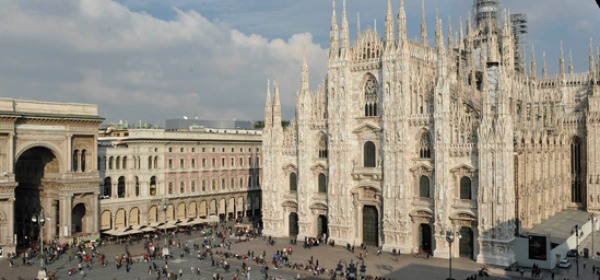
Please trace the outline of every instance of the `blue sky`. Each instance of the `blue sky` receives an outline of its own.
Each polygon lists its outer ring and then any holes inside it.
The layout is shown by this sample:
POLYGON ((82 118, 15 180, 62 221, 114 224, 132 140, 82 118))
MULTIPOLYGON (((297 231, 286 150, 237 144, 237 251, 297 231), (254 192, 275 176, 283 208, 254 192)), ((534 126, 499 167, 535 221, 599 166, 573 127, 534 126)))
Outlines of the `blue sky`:
MULTIPOLYGON (((294 95, 300 85, 300 68, 304 47, 306 43, 310 71, 311 87, 315 88, 325 75, 332 1, 320 0, 176 0, 57 0, 50 2, 35 0, 0 0, 0 97, 98 104, 100 112, 110 122, 121 120, 151 122, 163 125, 164 119, 191 116, 209 119, 263 119, 266 79, 279 80, 284 117, 291 118, 294 112, 294 95)), ((504 0, 502 6, 512 13, 528 13, 530 32, 527 43, 535 45, 537 64, 541 67, 542 52, 546 52, 549 73, 555 73, 558 66, 559 44, 563 39, 567 55, 572 48, 576 71, 581 72, 588 70, 589 37, 593 37, 595 50, 600 44, 600 11, 593 0, 504 0)), ((347 10, 353 39, 356 29, 357 13, 360 12, 361 29, 375 25, 382 34, 387 0, 347 0, 347 10)), ((446 26, 449 15, 456 33, 460 15, 465 21, 472 4, 472 0, 425 0, 430 43, 432 43, 436 7, 446 26)), ((410 38, 416 38, 420 34, 421 0, 405 0, 410 38)), ((392 0, 393 12, 397 14, 399 0, 392 0)), ((337 14, 340 21, 342 2, 337 0, 337 14)))

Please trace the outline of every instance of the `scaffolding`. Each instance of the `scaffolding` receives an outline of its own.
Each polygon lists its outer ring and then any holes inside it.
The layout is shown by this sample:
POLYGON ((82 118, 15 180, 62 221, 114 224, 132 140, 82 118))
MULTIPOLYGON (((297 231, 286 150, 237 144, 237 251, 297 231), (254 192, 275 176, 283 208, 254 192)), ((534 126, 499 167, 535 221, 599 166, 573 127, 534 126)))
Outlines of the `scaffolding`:
POLYGON ((518 71, 525 72, 525 62, 523 56, 525 49, 526 43, 528 32, 528 20, 526 14, 518 13, 520 14, 511 14, 510 17, 512 32, 514 37, 515 49, 515 69, 518 71))
POLYGON ((500 8, 500 0, 474 0, 473 10, 474 12, 474 17, 475 23, 479 26, 486 23, 491 18, 494 23, 498 23, 498 12, 500 8))

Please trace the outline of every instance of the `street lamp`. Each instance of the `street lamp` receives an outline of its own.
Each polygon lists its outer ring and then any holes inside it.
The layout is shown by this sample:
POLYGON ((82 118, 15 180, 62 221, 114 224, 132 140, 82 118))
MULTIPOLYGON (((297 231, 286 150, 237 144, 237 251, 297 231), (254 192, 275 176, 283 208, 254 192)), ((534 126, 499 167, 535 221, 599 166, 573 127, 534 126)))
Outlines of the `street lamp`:
POLYGON ((356 280, 356 267, 352 259, 351 261, 347 268, 347 279, 350 280, 356 280))
POLYGON ((164 220, 164 243, 162 252, 165 259, 165 264, 167 261, 167 257, 169 254, 169 247, 167 243, 167 235, 166 214, 168 206, 167 204, 167 200, 165 199, 164 199, 162 204, 164 220))
POLYGON ((576 237, 576 262, 577 270, 576 268, 577 278, 579 278, 579 240, 580 234, 582 237, 583 233, 581 229, 580 230, 578 225, 575 225, 573 230, 572 233, 575 233, 576 237))
POLYGON ((33 214, 31 220, 35 226, 37 223, 37 225, 40 231, 39 233, 40 245, 40 269, 38 273, 38 279, 42 279, 46 278, 45 259, 44 251, 43 238, 43 229, 46 219, 46 218, 43 213, 43 209, 38 212, 33 214))
POLYGON ((449 244, 449 278, 448 276, 447 280, 454 280, 454 278, 452 276, 452 243, 453 243, 455 239, 455 235, 459 240, 462 237, 460 233, 458 232, 456 232, 456 233, 450 230, 446 230, 446 239, 449 244))
POLYGON ((594 236, 595 226, 594 224, 596 219, 592 213, 589 218, 588 220, 592 221, 591 222, 592 227, 591 232, 591 239, 592 243, 591 246, 592 250, 591 255, 592 253, 592 258, 594 258, 594 256, 596 253, 594 249, 594 236))

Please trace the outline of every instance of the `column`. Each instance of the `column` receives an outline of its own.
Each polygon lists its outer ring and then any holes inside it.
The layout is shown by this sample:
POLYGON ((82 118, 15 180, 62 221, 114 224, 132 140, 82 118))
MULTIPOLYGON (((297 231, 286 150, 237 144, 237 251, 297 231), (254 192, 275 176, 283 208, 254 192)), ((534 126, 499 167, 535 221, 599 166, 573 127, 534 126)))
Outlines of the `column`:
POLYGON ((91 213, 86 213, 86 215, 91 215, 92 219, 92 223, 91 227, 87 227, 90 229, 89 232, 95 234, 95 233, 99 233, 99 227, 98 229, 99 221, 99 212, 100 210, 98 204, 99 203, 98 196, 98 191, 94 191, 92 199, 92 206, 91 213))

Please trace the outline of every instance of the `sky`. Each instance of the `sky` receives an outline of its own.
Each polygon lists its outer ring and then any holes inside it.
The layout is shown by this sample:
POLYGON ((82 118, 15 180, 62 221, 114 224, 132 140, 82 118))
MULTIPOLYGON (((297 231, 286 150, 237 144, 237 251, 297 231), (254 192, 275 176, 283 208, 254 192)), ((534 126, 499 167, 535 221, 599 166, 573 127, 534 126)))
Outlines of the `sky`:
MULTIPOLYGON (((332 2, 326 0, 54 0, 0 0, 0 97, 60 102, 97 104, 101 115, 108 124, 126 120, 131 123, 146 122, 164 126, 164 120, 182 117, 219 120, 244 119, 258 120, 263 118, 267 79, 278 80, 284 119, 293 119, 295 95, 300 86, 300 72, 305 47, 309 68, 311 89, 316 89, 326 76, 332 8, 332 2)), ((576 72, 587 72, 590 36, 594 41, 594 50, 600 45, 600 12, 594 0, 503 0, 503 7, 511 13, 527 13, 529 20, 528 50, 534 45, 538 67, 542 65, 542 53, 546 53, 549 73, 557 73, 560 41, 564 41, 566 56, 571 48, 576 72)), ((369 26, 377 29, 382 35, 387 4, 386 0, 347 0, 347 9, 351 38, 355 38, 358 16, 363 30, 369 26)), ((449 16, 456 33, 460 16, 466 22, 473 0, 425 0, 426 15, 430 44, 433 44, 436 9, 446 28, 449 16)), ((421 0, 405 0, 409 38, 420 37, 421 0)), ((338 22, 342 13, 342 0, 336 0, 338 22)), ((399 0, 392 0, 393 14, 397 16, 399 0)))

